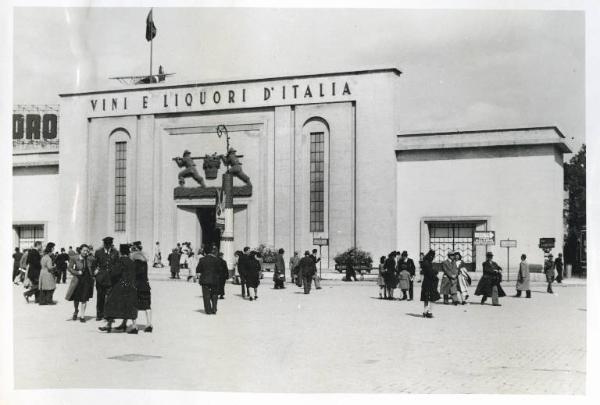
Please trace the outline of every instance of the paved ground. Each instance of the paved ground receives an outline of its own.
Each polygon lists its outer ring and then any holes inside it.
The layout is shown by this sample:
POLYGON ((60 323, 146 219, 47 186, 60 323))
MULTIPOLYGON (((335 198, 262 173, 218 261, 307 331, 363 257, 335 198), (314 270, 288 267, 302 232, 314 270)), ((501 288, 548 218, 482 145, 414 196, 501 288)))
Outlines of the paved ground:
MULTIPOLYGON (((345 283, 338 281, 323 281, 324 288, 307 296, 291 284, 284 290, 273 290, 271 282, 265 280, 259 291, 259 301, 251 302, 240 299, 238 286, 228 285, 226 299, 219 302, 218 316, 208 316, 203 313, 200 286, 182 281, 163 280, 164 276, 154 276, 152 282, 155 331, 151 334, 128 335, 119 333, 105 334, 96 329, 101 323, 91 319, 85 324, 71 321, 72 304, 62 300, 66 287, 60 284, 54 297, 60 302, 55 306, 42 307, 24 302, 21 287, 14 287, 15 377, 17 389, 44 388, 111 388, 267 392, 480 393, 585 394, 586 286, 557 286, 555 295, 547 295, 542 284, 534 284, 533 299, 503 298, 502 307, 474 304, 459 307, 435 305, 433 319, 423 319, 421 302, 384 301, 377 299, 377 287, 371 282, 345 283)), ((146 321, 141 313, 140 325, 146 321)))

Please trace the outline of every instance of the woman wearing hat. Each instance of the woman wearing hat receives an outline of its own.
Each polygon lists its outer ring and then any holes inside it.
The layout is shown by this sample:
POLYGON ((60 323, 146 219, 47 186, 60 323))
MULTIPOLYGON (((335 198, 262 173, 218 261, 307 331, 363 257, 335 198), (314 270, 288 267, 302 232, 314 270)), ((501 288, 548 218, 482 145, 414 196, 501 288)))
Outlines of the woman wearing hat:
POLYGON ((137 311, 145 311, 146 319, 146 325, 143 332, 153 332, 151 304, 151 289, 148 277, 148 260, 143 253, 141 242, 135 242, 131 248, 131 253, 130 257, 133 261, 135 268, 135 284, 137 291, 137 311))
POLYGON ((427 318, 433 318, 433 315, 431 311, 431 303, 440 300, 440 295, 437 288, 439 280, 437 276, 438 271, 433 266, 433 260, 435 256, 435 251, 431 250, 423 257, 422 269, 423 273, 423 277, 421 289, 421 300, 424 304, 424 309, 423 316, 427 318))
POLYGON ((79 310, 79 305, 81 302, 81 313, 80 322, 85 322, 85 313, 88 300, 93 297, 94 281, 93 275, 96 265, 94 256, 89 254, 90 249, 86 244, 82 244, 79 249, 80 253, 73 261, 69 263, 68 271, 73 275, 65 297, 66 301, 73 301, 74 305, 74 311, 72 319, 76 321, 79 310))
POLYGON ((487 299, 487 297, 492 297, 492 306, 500 306, 498 298, 506 295, 500 284, 502 280, 502 270, 497 263, 492 260, 493 256, 492 252, 488 252, 486 255, 486 260, 483 264, 483 274, 477 286, 475 293, 477 296, 482 295, 481 304, 483 305, 487 299))
POLYGON ((257 293, 257 289, 260 283, 260 273, 261 267, 260 263, 256 258, 257 253, 254 251, 252 251, 249 256, 248 263, 247 261, 246 285, 248 289, 248 297, 251 302, 253 299, 250 293, 250 288, 253 288, 254 292, 254 300, 255 300, 258 299, 257 293))
POLYGON ((40 298, 39 303, 41 305, 54 305, 53 294, 56 287, 56 283, 54 275, 55 267, 53 263, 52 256, 55 245, 53 242, 49 242, 44 250, 44 254, 41 260, 41 269, 39 279, 40 298))
POLYGON ((126 329, 126 324, 127 320, 132 320, 132 328, 126 333, 133 334, 138 334, 136 322, 137 314, 137 291, 135 287, 135 269, 133 261, 129 258, 130 250, 130 244, 121 244, 119 250, 120 256, 111 276, 118 279, 116 283, 112 288, 107 298, 104 310, 105 317, 108 323, 98 329, 102 331, 111 332, 114 319, 123 319, 122 329, 126 329))

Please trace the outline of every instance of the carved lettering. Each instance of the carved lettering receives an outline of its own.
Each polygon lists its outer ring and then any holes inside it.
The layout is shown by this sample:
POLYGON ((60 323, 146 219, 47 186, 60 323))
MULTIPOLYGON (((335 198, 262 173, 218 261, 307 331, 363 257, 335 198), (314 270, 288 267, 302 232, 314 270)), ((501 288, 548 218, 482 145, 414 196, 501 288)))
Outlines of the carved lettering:
POLYGON ((217 104, 220 102, 221 98, 220 92, 216 91, 213 94, 213 101, 216 105, 217 104))
POLYGON ((304 94, 304 98, 311 97, 312 99, 312 94, 309 86, 307 86, 304 94))
POLYGON ((271 93, 270 89, 265 87, 264 90, 264 99, 265 101, 269 99, 271 97, 271 93))
POLYGON ((351 95, 351 94, 348 83, 346 82, 344 86, 343 92, 342 95, 347 95, 345 94, 351 95))
POLYGON ((94 100, 90 100, 91 102, 92 107, 93 111, 95 111, 98 100, 96 99, 94 100))
POLYGON ((192 95, 191 93, 187 93, 185 96, 185 102, 187 106, 191 106, 192 104, 192 95))
POLYGON ((203 105, 205 104, 206 100, 206 93, 207 92, 204 91, 200 92, 200 104, 203 105))
POLYGON ((111 103, 111 110, 117 110, 118 105, 117 101, 119 101, 115 98, 112 98, 111 103))
POLYGON ((229 90, 228 93, 228 103, 234 103, 234 98, 235 94, 233 90, 229 90))
POLYGON ((148 98, 148 96, 143 96, 142 101, 142 106, 145 110, 147 108, 148 98))

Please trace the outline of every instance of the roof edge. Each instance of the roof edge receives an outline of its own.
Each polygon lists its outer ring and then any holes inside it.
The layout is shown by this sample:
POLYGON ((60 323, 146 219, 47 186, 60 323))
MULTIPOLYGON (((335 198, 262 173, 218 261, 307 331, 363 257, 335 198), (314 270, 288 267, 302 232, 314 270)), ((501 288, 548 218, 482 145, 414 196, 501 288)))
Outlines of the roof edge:
POLYGON ((392 73, 399 77, 402 73, 398 68, 391 67, 389 68, 381 68, 358 70, 339 72, 296 75, 278 76, 262 78, 248 79, 228 80, 201 82, 194 82, 161 86, 130 87, 121 89, 87 91, 75 93, 59 93, 59 98, 111 93, 116 93, 155 90, 194 87, 213 86, 231 84, 238 84, 256 82, 266 82, 290 79, 303 79, 330 76, 341 76, 386 73, 392 73))

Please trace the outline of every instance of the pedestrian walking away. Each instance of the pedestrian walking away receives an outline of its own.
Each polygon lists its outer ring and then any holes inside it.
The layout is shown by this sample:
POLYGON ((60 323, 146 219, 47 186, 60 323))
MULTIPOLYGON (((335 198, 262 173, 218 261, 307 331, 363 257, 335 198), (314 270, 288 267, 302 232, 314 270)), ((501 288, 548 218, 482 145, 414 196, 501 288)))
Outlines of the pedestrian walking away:
POLYGON ((170 254, 169 254, 167 259, 169 264, 171 275, 170 279, 174 279, 178 278, 180 262, 180 253, 178 249, 174 248, 170 254))
POLYGON ((424 309, 423 316, 427 318, 433 318, 431 307, 432 303, 437 301, 440 299, 440 295, 438 291, 438 286, 439 280, 437 275, 438 271, 434 269, 433 262, 435 255, 435 251, 431 250, 423 257, 422 266, 423 276, 421 288, 421 296, 420 298, 424 305, 424 309))
POLYGON ((26 259, 26 279, 25 283, 28 288, 28 290, 23 294, 28 303, 29 301, 29 297, 34 296, 35 298, 35 303, 39 303, 40 292, 39 287, 39 280, 41 269, 41 260, 42 242, 37 240, 34 244, 34 248, 29 250, 26 259))
POLYGON ((302 284, 304 288, 304 294, 309 294, 311 289, 312 279, 316 273, 316 267, 314 259, 310 256, 310 252, 308 250, 304 252, 304 257, 300 259, 298 266, 299 268, 299 274, 302 280, 302 284))
POLYGON ((527 261, 527 257, 524 253, 521 256, 521 261, 519 267, 519 271, 517 277, 516 289, 516 293, 515 297, 521 297, 522 290, 526 292, 526 298, 531 298, 530 281, 530 276, 529 265, 527 261))
POLYGON ((97 264, 94 256, 89 254, 89 247, 84 244, 80 246, 80 254, 68 263, 68 272, 72 275, 70 283, 65 296, 66 301, 72 301, 74 305, 74 312, 72 316, 72 320, 77 320, 81 303, 81 311, 80 322, 86 323, 85 315, 87 303, 93 296, 94 286, 94 274, 97 264))
POLYGON ((299 271, 298 265, 300 260, 299 253, 298 251, 295 251, 293 256, 291 257, 289 262, 290 274, 290 282, 297 284, 298 282, 298 269, 299 271))
POLYGON ((273 278, 274 284, 274 289, 285 289, 285 283, 284 285, 286 279, 285 274, 285 263, 283 255, 285 254, 284 249, 279 249, 276 256, 275 267, 273 278))
POLYGON ((218 250, 216 246, 212 246, 210 249, 209 254, 199 260, 196 271, 199 276, 199 283, 202 288, 203 301, 205 314, 210 315, 216 315, 217 311, 218 297, 218 293, 220 278, 220 274, 227 269, 225 261, 217 258, 218 250))
POLYGON ((260 284, 260 277, 261 267, 260 263, 256 257, 258 252, 252 251, 248 256, 246 263, 246 282, 248 297, 250 301, 258 299, 257 292, 258 287, 260 284), (254 289, 254 297, 253 299, 250 293, 250 288, 254 289))
POLYGON ((483 270, 483 274, 477 286, 475 293, 476 296, 482 296, 481 302, 482 306, 486 301, 488 297, 492 297, 492 306, 500 306, 499 297, 503 297, 506 295, 500 284, 502 280, 502 270, 498 264, 493 261, 493 252, 486 252, 486 261, 482 264, 483 270))

